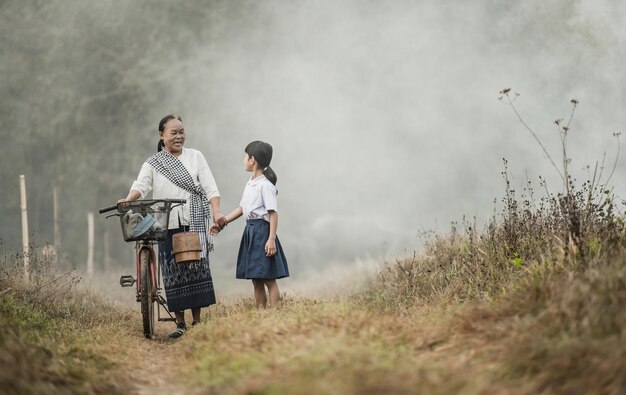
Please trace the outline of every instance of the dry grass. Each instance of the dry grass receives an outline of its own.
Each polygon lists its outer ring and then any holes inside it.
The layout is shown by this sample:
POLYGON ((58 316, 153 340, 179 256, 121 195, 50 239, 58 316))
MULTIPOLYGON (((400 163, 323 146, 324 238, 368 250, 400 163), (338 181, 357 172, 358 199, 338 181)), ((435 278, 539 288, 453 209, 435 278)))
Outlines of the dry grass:
POLYGON ((626 388, 622 373, 625 366, 623 339, 626 274, 623 261, 616 257, 608 263, 573 273, 564 263, 545 260, 520 270, 518 280, 496 298, 475 298, 462 303, 433 294, 439 302, 403 304, 382 308, 371 293, 382 292, 389 296, 389 289, 376 289, 346 298, 312 300, 290 296, 280 310, 257 311, 249 298, 212 306, 206 323, 189 331, 180 341, 168 341, 162 333, 157 342, 142 340, 138 314, 108 309, 99 301, 74 289, 43 300, 30 290, 4 290, 0 318, 9 330, 2 333, 2 364, 11 368, 2 371, 0 381, 6 393, 141 393, 141 388, 158 388, 171 393, 187 392, 205 394, 422 394, 502 394, 579 393, 618 394, 626 388))
POLYGON ((111 374, 117 366, 110 356, 118 347, 108 345, 119 330, 126 332, 132 325, 128 314, 113 309, 94 294, 75 289, 77 278, 70 273, 56 275, 52 273, 32 271, 30 281, 23 280, 21 271, 12 260, 3 262, 0 272, 0 364, 0 386, 5 394, 96 393, 108 394, 123 393, 128 380, 112 380, 111 374))
POLYGON ((339 394, 422 393, 439 394, 462 393, 489 393, 491 387, 506 391, 506 387, 490 380, 492 372, 482 361, 483 352, 467 346, 460 338, 455 338, 445 325, 454 313, 446 309, 436 311, 416 310, 410 315, 374 313, 347 300, 314 300, 288 299, 283 307, 276 311, 259 311, 251 307, 235 306, 206 325, 192 331, 187 341, 188 364, 192 369, 187 370, 188 379, 194 382, 197 393, 234 394, 339 394))
POLYGON ((390 311, 400 315, 412 306, 428 305, 435 306, 466 305, 453 322, 456 332, 489 339, 499 350, 491 362, 499 365, 499 375, 502 380, 523 380, 527 393, 572 393, 617 394, 626 392, 626 309, 626 234, 623 217, 615 213, 610 194, 600 191, 589 190, 590 184, 584 184, 582 191, 575 191, 572 183, 569 195, 550 196, 535 204, 530 190, 519 202, 512 190, 507 191, 503 212, 499 217, 495 216, 483 234, 478 234, 473 226, 465 223, 465 232, 461 235, 454 228, 449 236, 433 238, 422 254, 389 264, 367 290, 355 297, 375 311, 390 311))
MULTIPOLYGON (((214 310, 209 323, 193 330, 181 347, 181 370, 198 394, 450 394, 454 393, 473 394, 622 394, 625 389, 626 348, 624 341, 626 290, 626 271, 623 261, 615 260, 604 270, 587 270, 576 276, 564 275, 543 277, 531 272, 496 301, 474 300, 464 303, 446 302, 407 306, 400 310, 379 309, 362 303, 362 297, 318 300, 290 298, 279 311, 258 311, 249 303, 221 305, 218 311, 214 310)), ((544 268, 543 273, 552 272, 553 268, 544 268)))

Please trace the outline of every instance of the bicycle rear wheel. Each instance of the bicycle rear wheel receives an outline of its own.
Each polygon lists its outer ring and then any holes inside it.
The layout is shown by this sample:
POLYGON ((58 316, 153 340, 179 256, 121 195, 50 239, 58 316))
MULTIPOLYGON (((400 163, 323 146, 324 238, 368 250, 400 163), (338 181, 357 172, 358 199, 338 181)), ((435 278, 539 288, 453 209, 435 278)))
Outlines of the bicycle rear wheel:
POLYGON ((143 249, 140 254, 140 263, 141 301, 141 310, 143 322, 144 336, 151 339, 154 334, 154 288, 151 261, 151 255, 149 249, 143 249))

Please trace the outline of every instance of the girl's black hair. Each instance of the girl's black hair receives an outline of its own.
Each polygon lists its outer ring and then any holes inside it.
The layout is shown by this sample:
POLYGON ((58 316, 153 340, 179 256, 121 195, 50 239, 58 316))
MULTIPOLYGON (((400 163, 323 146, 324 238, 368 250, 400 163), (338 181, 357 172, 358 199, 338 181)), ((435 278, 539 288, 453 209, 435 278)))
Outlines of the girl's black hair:
MULTIPOLYGON (((159 132, 163 132, 166 124, 167 124, 167 122, 173 119, 176 119, 182 122, 182 118, 180 116, 169 114, 171 115, 167 115, 160 120, 158 128, 159 132)), ((157 147, 157 152, 161 151, 164 148, 164 144, 163 139, 159 139, 159 141, 157 147)))
POLYGON ((254 157, 259 167, 264 170, 264 174, 269 181, 275 186, 277 181, 277 176, 273 170, 270 166, 271 158, 272 160, 273 149, 271 145, 265 142, 261 141, 253 141, 247 145, 244 151, 250 157, 254 157))

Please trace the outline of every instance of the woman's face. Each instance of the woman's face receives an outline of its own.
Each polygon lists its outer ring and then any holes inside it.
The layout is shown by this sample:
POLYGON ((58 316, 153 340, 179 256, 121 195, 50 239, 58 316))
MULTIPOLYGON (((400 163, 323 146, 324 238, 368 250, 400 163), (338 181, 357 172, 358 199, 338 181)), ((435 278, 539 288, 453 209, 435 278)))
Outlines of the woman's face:
POLYGON ((180 120, 176 119, 171 119, 165 124, 164 131, 159 133, 164 143, 165 149, 172 154, 178 154, 182 153, 182 149, 184 144, 185 138, 185 133, 184 129, 183 124, 180 120))

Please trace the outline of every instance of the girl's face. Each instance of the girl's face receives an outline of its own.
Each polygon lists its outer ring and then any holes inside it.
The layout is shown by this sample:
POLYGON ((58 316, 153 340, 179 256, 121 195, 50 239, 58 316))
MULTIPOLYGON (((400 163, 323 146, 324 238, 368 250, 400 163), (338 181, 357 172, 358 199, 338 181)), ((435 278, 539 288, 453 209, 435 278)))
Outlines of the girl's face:
POLYGON ((171 119, 165 124, 164 131, 159 133, 164 143, 165 149, 172 154, 178 154, 182 153, 182 149, 185 141, 185 133, 183 125, 181 121, 177 119, 171 119))
POLYGON ((256 168, 256 162, 254 158, 255 157, 251 157, 246 153, 243 159, 244 166, 245 170, 249 172, 253 172, 256 168))

